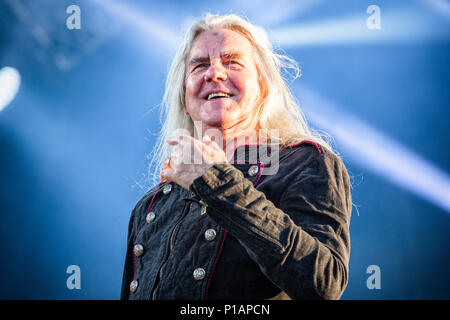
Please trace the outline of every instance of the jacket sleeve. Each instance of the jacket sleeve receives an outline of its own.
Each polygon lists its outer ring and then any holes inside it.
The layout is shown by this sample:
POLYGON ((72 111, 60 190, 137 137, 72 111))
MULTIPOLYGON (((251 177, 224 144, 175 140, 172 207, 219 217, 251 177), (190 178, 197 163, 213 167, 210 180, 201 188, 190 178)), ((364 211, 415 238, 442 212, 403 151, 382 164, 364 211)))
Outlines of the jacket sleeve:
POLYGON ((290 179, 284 179, 282 196, 277 207, 232 165, 226 163, 216 164, 193 182, 191 189, 208 204, 208 213, 210 217, 236 237, 252 259, 257 263, 264 275, 293 299, 339 299, 347 285, 350 248, 349 226, 351 210, 350 184, 347 172, 340 158, 328 152, 321 154, 316 153, 294 167, 289 175, 290 179))

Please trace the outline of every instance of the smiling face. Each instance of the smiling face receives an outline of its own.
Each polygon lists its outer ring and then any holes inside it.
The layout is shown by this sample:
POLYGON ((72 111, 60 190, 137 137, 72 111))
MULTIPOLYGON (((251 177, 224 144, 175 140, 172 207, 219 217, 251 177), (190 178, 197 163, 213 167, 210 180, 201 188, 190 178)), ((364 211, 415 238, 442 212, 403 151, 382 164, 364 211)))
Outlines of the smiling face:
POLYGON ((193 121, 201 121, 207 127, 216 127, 222 129, 248 129, 257 114, 257 102, 261 93, 258 81, 258 72, 254 58, 254 48, 247 38, 236 32, 226 29, 214 29, 216 30, 205 31, 198 35, 193 42, 186 61, 185 88, 186 86, 185 101, 187 110, 193 121))

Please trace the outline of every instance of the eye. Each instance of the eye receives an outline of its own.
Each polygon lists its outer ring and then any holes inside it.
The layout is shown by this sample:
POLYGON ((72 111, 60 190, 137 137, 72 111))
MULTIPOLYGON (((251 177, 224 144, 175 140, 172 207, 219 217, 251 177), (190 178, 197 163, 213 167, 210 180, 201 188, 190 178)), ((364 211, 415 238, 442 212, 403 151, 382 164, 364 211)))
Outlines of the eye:
POLYGON ((199 68, 201 68, 207 66, 207 64, 199 64, 193 68, 193 71, 199 68))
POLYGON ((228 61, 224 64, 230 65, 234 67, 240 67, 242 66, 238 61, 234 60, 230 60, 228 61))

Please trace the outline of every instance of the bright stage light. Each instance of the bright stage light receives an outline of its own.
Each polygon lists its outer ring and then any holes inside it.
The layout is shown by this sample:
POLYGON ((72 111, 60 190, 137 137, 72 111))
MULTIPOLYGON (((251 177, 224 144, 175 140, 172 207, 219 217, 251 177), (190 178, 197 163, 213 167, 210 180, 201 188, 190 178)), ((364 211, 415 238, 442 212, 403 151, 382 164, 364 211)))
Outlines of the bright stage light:
POLYGON ((19 89, 20 85, 20 74, 15 68, 9 67, 5 67, 0 70, 0 111, 2 111, 15 97, 19 89))

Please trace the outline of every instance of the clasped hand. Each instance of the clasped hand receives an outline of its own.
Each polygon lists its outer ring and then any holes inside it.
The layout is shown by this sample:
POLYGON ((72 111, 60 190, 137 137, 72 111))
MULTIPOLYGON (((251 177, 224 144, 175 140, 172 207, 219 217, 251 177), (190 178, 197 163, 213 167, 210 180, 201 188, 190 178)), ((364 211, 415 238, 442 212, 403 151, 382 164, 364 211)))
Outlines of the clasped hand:
POLYGON ((165 160, 165 168, 161 173, 161 179, 176 183, 186 189, 188 189, 195 179, 201 176, 211 167, 216 163, 224 163, 228 162, 225 152, 220 147, 217 143, 211 140, 209 136, 204 136, 201 141, 187 135, 179 135, 181 136, 171 137, 166 141, 173 146, 169 158, 165 160))

